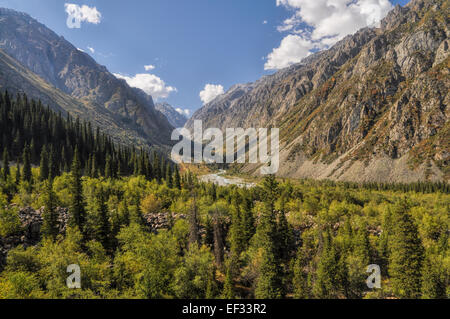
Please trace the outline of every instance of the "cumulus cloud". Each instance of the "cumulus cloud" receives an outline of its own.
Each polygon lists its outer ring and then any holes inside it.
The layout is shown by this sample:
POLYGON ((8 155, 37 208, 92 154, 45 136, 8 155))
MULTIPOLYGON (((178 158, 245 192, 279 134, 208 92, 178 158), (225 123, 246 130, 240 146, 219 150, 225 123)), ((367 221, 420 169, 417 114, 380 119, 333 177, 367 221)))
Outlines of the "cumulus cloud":
POLYGON ((199 93, 200 98, 204 104, 206 104, 210 102, 216 98, 218 96, 224 93, 224 88, 222 85, 206 84, 203 90, 199 93))
POLYGON ((90 7, 86 5, 80 6, 76 4, 66 3, 65 6, 65 10, 68 15, 67 22, 67 26, 70 28, 81 28, 81 23, 84 22, 95 24, 99 24, 101 20, 101 14, 96 7, 90 7))
POLYGON ((144 67, 146 71, 150 71, 155 69, 156 67, 153 65, 145 65, 144 67))
POLYGON ((88 46, 87 48, 93 55, 95 53, 95 49, 91 47, 88 46))
POLYGON ((190 110, 186 109, 176 108, 175 110, 180 114, 185 116, 189 116, 190 114, 190 110))
POLYGON ((349 34, 353 34, 358 30, 364 27, 373 27, 378 25, 380 21, 393 7, 389 0, 276 0, 277 6, 282 6, 294 11, 293 15, 287 19, 277 28, 279 32, 287 32, 291 33, 283 39, 279 47, 274 49, 268 56, 268 60, 265 65, 265 69, 280 69, 300 61, 312 52, 311 50, 328 48, 349 34))
POLYGON ((306 57, 315 46, 315 45, 312 41, 305 39, 300 36, 290 34, 283 39, 279 47, 274 49, 268 56, 268 59, 265 65, 265 69, 279 69, 287 67, 292 64, 300 62, 302 58, 306 57))
POLYGON ((155 75, 151 74, 137 74, 133 77, 126 76, 119 74, 114 74, 117 78, 125 80, 131 87, 135 87, 141 89, 146 93, 152 96, 155 100, 167 98, 170 94, 177 91, 177 89, 171 86, 167 86, 165 82, 161 79, 155 75))

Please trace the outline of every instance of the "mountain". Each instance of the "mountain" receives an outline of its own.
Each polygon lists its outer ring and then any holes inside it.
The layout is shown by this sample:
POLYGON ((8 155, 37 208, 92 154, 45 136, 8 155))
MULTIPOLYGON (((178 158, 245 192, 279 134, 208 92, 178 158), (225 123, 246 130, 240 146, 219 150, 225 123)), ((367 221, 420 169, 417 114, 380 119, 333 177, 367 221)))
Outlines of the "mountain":
POLYGON ((161 113, 165 115, 171 125, 176 128, 180 128, 184 126, 188 119, 188 118, 174 109, 170 104, 166 103, 156 103, 155 106, 156 110, 160 111, 161 113))
POLYGON ((88 103, 83 102, 63 92, 47 82, 37 75, 26 68, 17 61, 0 49, 0 91, 6 90, 14 96, 18 93, 26 93, 29 98, 41 101, 44 105, 48 105, 54 110, 64 114, 69 113, 73 116, 92 123, 113 138, 117 143, 129 145, 144 146, 148 145, 146 138, 132 125, 126 123, 111 112, 103 107, 88 103))
POLYGON ((170 137, 173 128, 163 114, 155 109, 152 98, 139 89, 132 88, 123 80, 119 80, 104 67, 100 65, 87 54, 79 50, 70 43, 25 13, 20 13, 13 10, 0 8, 0 48, 8 55, 60 91, 86 105, 93 110, 101 110, 114 116, 115 121, 129 127, 133 127, 134 133, 145 139, 147 143, 166 147, 171 144, 170 137))
MULTIPOLYGON (((192 130, 194 120, 202 120, 205 127, 257 127, 280 127, 280 165, 279 176, 356 181, 407 182, 426 180, 449 180, 450 175, 449 70, 449 35, 448 0, 414 0, 404 7, 397 6, 382 20, 379 28, 365 28, 345 38, 328 50, 311 55, 299 63, 249 84, 235 86, 195 113, 185 126, 192 130)), ((246 165, 240 168, 245 172, 257 174, 256 165, 246 165)))

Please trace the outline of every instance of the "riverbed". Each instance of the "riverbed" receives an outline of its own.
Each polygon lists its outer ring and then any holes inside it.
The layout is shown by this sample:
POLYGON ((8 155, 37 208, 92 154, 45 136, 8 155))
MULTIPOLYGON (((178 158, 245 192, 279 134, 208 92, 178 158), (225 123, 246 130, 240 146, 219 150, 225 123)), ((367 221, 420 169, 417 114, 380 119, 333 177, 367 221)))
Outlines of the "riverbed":
POLYGON ((240 178, 234 177, 226 177, 222 176, 227 173, 226 172, 225 170, 221 170, 217 173, 216 173, 200 176, 200 180, 204 182, 213 183, 219 185, 217 186, 222 186, 237 185, 238 187, 242 187, 251 188, 257 185, 254 183, 247 182, 240 178))

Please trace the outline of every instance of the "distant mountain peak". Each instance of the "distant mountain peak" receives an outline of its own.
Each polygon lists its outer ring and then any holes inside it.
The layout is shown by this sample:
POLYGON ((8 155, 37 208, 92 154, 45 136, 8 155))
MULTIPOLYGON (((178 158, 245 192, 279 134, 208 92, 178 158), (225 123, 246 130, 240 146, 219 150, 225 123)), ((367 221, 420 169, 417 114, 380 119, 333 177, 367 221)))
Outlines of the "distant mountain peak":
POLYGON ((188 119, 185 115, 177 111, 176 109, 166 102, 160 102, 162 103, 157 103, 155 104, 155 108, 163 114, 164 114, 169 121, 170 124, 176 128, 179 128, 184 126, 188 119))

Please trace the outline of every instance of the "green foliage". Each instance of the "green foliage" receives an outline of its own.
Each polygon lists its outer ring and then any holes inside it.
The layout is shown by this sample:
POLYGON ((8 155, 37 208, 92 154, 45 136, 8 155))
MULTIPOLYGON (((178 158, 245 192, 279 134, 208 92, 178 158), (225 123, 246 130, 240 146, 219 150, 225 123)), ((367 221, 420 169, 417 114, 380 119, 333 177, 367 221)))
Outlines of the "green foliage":
POLYGON ((393 222, 392 233, 389 242, 390 257, 389 260, 389 274, 391 278, 393 290, 397 296, 404 298, 418 298, 420 295, 422 280, 423 247, 416 225, 409 214, 406 202, 400 202, 395 205, 393 215, 393 222))

